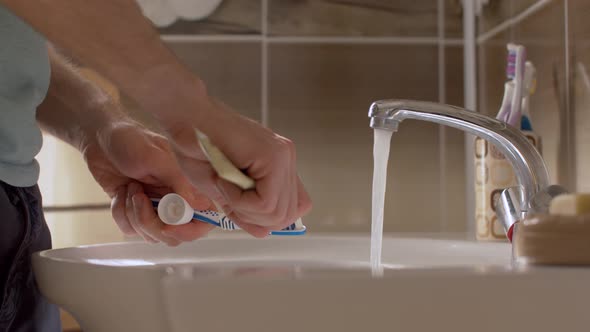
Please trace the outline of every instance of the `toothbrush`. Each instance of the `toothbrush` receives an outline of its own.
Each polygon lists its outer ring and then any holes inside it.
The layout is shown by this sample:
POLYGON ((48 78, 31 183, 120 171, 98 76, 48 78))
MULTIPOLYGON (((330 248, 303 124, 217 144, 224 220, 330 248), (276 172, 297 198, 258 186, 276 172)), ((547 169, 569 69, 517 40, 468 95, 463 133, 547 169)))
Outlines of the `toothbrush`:
POLYGON ((506 69, 506 76, 514 82, 514 92, 512 99, 510 113, 507 123, 517 128, 520 128, 521 114, 522 93, 524 76, 526 51, 523 46, 509 43, 507 46, 508 52, 508 61, 506 69))
POLYGON ((207 136, 198 130, 195 130, 199 143, 205 155, 220 178, 232 183, 240 187, 244 190, 250 190, 255 188, 255 184, 254 180, 250 178, 236 167, 217 147, 212 144, 207 136))
MULTIPOLYGON (((163 222, 170 225, 180 225, 188 223, 195 220, 211 224, 226 230, 236 230, 241 228, 224 214, 213 210, 206 210, 200 211, 192 209, 186 200, 184 200, 179 194, 170 193, 160 199, 156 198, 151 198, 152 206, 157 209, 158 215, 163 222)), ((306 229, 300 218, 297 221, 284 229, 270 232, 270 235, 302 235, 306 233, 306 229)))
MULTIPOLYGON (((160 199, 152 199, 152 205, 157 208, 160 219, 167 224, 178 225, 190 222, 193 219, 212 224, 227 230, 240 229, 237 225, 224 214, 213 210, 200 211, 196 211, 180 196, 176 194, 169 194, 160 199)), ((204 153, 219 177, 238 186, 244 190, 253 190, 256 186, 255 181, 246 175, 231 162, 209 139, 205 134, 195 128, 195 134, 204 153)), ((306 233, 306 228, 299 218, 295 223, 281 230, 269 232, 272 235, 302 235, 306 233)), ((218 205, 218 210, 222 210, 218 205)))
POLYGON ((511 105, 514 92, 514 83, 511 81, 505 83, 504 91, 504 95, 502 101, 500 109, 496 117, 497 120, 504 122, 508 122, 509 117, 511 112, 511 105))
POLYGON ((530 97, 535 93, 536 87, 536 70, 534 65, 528 60, 525 64, 525 70, 523 86, 524 90, 524 95, 522 99, 522 107, 521 130, 533 131, 532 127, 530 111, 530 97))

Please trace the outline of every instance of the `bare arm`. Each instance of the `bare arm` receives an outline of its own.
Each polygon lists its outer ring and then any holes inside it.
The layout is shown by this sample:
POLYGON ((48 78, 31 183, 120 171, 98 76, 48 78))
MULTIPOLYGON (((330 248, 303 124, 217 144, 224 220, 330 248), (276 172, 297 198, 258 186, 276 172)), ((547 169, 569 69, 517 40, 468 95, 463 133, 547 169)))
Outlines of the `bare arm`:
POLYGON ((81 151, 95 180, 112 199, 111 210, 116 223, 126 235, 137 234, 149 241, 161 241, 175 246, 183 241, 193 240, 207 233, 211 228, 204 224, 191 224, 184 227, 170 227, 160 222, 145 194, 158 196, 168 191, 176 192, 189 199, 192 205, 201 209, 208 209, 211 204, 207 198, 195 191, 181 171, 165 138, 149 131, 131 119, 122 111, 118 102, 93 82, 88 80, 71 64, 52 48, 48 48, 52 72, 49 89, 45 101, 37 108, 37 121, 45 131, 65 141, 81 151), (141 206, 135 203, 145 201, 141 206))
POLYGON ((158 34, 143 15, 134 0, 85 1, 65 0, 0 0, 0 2, 48 38, 52 43, 65 49, 70 54, 94 69, 117 85, 120 89, 139 103, 144 110, 153 114, 167 125, 175 121, 172 112, 190 113, 194 120, 204 121, 207 116, 200 116, 209 108, 196 106, 203 103, 205 91, 203 83, 180 63, 161 41, 158 34))
POLYGON ((37 108, 37 121, 43 130, 81 150, 90 135, 94 135, 99 128, 113 122, 121 120, 130 121, 119 108, 113 99, 103 90, 81 75, 75 67, 52 47, 48 47, 52 75, 47 95, 42 104, 37 108))
POLYGON ((282 229, 311 209, 311 202, 297 175, 293 143, 252 121, 236 114, 207 94, 203 82, 176 59, 160 40, 159 35, 142 15, 134 0, 0 0, 0 4, 4 5, 26 21, 51 41, 110 80, 158 120, 174 143, 177 159, 191 182, 215 201, 245 230, 257 236, 267 234, 269 229, 282 229), (194 132, 195 128, 201 129, 240 169, 245 170, 256 182, 256 190, 242 191, 237 187, 218 178, 200 149, 194 132))

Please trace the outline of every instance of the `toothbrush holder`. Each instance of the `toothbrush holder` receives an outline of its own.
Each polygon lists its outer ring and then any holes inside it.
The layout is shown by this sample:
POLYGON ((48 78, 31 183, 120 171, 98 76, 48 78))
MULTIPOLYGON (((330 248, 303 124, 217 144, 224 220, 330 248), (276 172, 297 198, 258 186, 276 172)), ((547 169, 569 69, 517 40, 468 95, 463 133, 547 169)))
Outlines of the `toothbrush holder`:
MULTIPOLYGON (((492 144, 481 138, 477 137, 475 140, 474 156, 475 166, 475 202, 476 239, 482 241, 508 241, 505 231, 502 225, 499 221, 495 212, 496 208, 494 202, 503 189, 518 185, 512 166, 502 153, 492 144)), ((540 137, 531 131, 521 131, 541 153, 542 146, 540 137)))

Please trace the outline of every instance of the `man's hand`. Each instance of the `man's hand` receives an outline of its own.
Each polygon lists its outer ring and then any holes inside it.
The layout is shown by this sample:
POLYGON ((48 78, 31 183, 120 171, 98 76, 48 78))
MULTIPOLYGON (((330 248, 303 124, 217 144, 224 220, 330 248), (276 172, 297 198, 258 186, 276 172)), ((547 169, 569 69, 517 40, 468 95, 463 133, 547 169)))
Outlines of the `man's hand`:
POLYGON ((138 234, 150 241, 163 241, 171 245, 176 245, 181 241, 190 241, 205 235, 213 226, 202 223, 191 223, 180 226, 170 226, 160 222, 147 196, 158 197, 170 192, 175 192, 183 196, 195 209, 205 209, 212 208, 210 200, 195 190, 182 173, 166 139, 148 130, 131 120, 120 108, 119 103, 92 82, 79 74, 76 69, 51 47, 48 50, 50 56, 52 73, 48 94, 37 110, 37 120, 44 130, 65 141, 82 152, 94 177, 112 199, 112 210, 114 219, 125 234, 138 234))
POLYGON ((173 246, 185 241, 191 241, 203 236, 211 230, 214 226, 205 223, 195 222, 177 226, 165 225, 157 216, 148 197, 160 197, 170 192, 174 192, 184 197, 193 208, 201 210, 214 208, 210 200, 195 190, 181 172, 166 139, 134 123, 126 122, 119 122, 110 125, 97 132, 96 137, 90 137, 88 141, 83 143, 81 150, 91 172, 95 179, 112 199, 112 215, 120 229, 127 235, 138 234, 148 241, 153 242, 161 241, 173 246))
MULTIPOLYGON (((209 96, 204 82, 190 71, 162 42, 157 32, 142 15, 140 9, 134 1, 123 0, 113 1, 86 1, 0 0, 1 3, 74 58, 95 70, 113 83, 124 93, 135 101, 141 109, 158 119, 175 145, 177 156, 186 175, 194 185, 202 186, 207 194, 220 201, 231 217, 242 227, 253 235, 262 236, 270 229, 282 228, 307 212, 311 206, 310 200, 297 176, 293 143, 253 122, 232 112, 209 96), (257 183, 255 191, 242 191, 230 184, 219 180, 212 171, 200 173, 210 169, 198 147, 193 129, 200 129, 224 152, 233 163, 247 172, 257 183)), ((70 95, 69 89, 63 89, 56 94, 62 97, 70 95)))
POLYGON ((209 97, 200 99, 210 101, 206 104, 200 104, 201 107, 209 107, 210 116, 191 123, 190 115, 171 112, 162 121, 174 144, 179 162, 185 174, 196 186, 211 198, 220 204, 225 212, 242 228, 255 236, 262 237, 267 235, 270 230, 282 229, 292 223, 311 209, 311 201, 296 172, 296 156, 294 144, 290 140, 278 135, 254 121, 244 117, 230 110, 224 105, 209 97), (237 167, 243 170, 256 181, 256 189, 244 191, 234 185, 219 178, 210 166, 199 146, 195 133, 195 127, 205 133, 237 167), (176 117, 181 120, 174 122, 167 122, 176 117))

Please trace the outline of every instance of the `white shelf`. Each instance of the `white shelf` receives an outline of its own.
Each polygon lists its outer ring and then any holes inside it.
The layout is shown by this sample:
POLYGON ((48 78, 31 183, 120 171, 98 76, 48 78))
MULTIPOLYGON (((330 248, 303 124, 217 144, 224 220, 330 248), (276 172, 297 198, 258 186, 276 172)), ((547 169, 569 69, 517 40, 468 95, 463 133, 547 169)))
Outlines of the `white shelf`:
POLYGON ((188 43, 197 42, 261 42, 263 38, 261 35, 193 35, 171 34, 161 34, 161 39, 167 42, 184 42, 188 43))
MULTIPOLYGON (((164 34, 160 37, 167 42, 182 42, 186 43, 201 42, 262 42, 263 40, 270 44, 386 44, 409 45, 438 45, 440 40, 438 37, 388 37, 352 36, 269 36, 265 38, 261 35, 176 35, 164 34)), ((457 46, 463 44, 463 40, 459 38, 447 38, 442 40, 442 44, 450 46, 457 46)))
MULTIPOLYGON (((387 44, 410 45, 438 45, 441 40, 437 37, 388 37, 352 36, 311 36, 307 37, 277 36, 275 37, 268 37, 267 40, 271 43, 290 43, 313 44, 387 44)), ((446 45, 462 45, 462 39, 443 39, 442 43, 446 45)))

